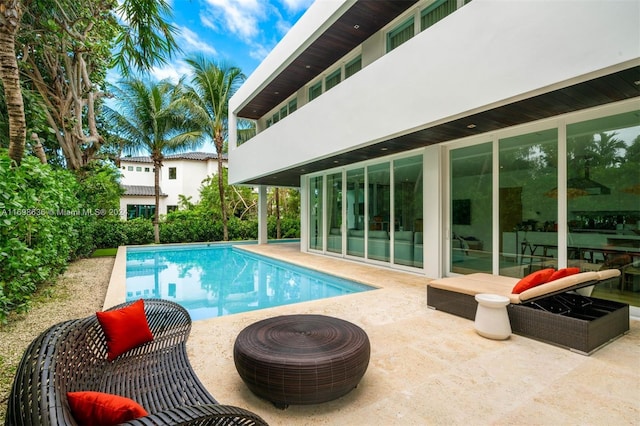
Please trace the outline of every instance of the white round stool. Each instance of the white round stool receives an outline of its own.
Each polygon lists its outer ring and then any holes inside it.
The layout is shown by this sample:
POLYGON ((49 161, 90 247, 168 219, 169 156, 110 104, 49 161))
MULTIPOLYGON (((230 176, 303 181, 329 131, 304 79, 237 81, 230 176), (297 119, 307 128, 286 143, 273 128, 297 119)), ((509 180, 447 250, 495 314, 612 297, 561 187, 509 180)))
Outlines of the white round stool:
POLYGON ((475 319, 475 329, 481 336, 492 339, 503 340, 509 338, 511 332, 511 328, 506 307, 510 302, 509 298, 503 296, 491 294, 476 294, 475 299, 478 303, 475 319))

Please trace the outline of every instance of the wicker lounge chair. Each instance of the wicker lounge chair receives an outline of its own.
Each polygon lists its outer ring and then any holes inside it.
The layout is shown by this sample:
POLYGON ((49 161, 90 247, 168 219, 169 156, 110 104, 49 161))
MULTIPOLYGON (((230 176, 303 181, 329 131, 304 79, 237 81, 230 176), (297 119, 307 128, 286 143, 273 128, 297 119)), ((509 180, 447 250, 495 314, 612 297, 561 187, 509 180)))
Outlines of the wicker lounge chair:
POLYGON ((476 294, 486 293, 504 296, 511 300, 507 308, 512 329, 514 333, 568 348, 582 354, 589 354, 612 340, 629 331, 629 308, 628 304, 588 297, 589 293, 576 294, 585 288, 619 276, 621 272, 615 268, 596 272, 583 272, 534 287, 519 294, 512 294, 512 289, 520 279, 483 273, 432 280, 427 286, 427 304, 429 308, 439 310, 472 320, 475 318, 477 307, 476 294))
MULTIPOLYGON (((27 349, 18 367, 9 399, 6 425, 77 425, 71 414, 66 392, 95 391, 119 395, 132 399, 145 408, 149 415, 131 421, 126 424, 151 425, 189 424, 206 425, 267 425, 259 416, 245 409, 218 404, 201 383, 192 369, 188 359, 185 345, 191 328, 191 319, 186 310, 173 302, 151 299, 144 302, 146 316, 154 339, 125 353, 112 361, 108 361, 106 341, 96 316, 63 322, 51 327, 34 340, 27 349)), ((111 309, 117 309, 128 304, 122 304, 111 309)))

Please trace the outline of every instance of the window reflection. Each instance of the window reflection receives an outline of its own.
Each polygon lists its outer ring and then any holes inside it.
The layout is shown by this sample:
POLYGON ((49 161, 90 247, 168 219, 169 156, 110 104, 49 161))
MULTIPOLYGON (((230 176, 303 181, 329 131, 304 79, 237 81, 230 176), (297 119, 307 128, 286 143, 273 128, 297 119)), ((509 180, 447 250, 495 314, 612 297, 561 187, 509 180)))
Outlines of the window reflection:
POLYGON ((327 243, 327 251, 338 253, 342 253, 342 234, 341 230, 342 226, 342 173, 336 173, 327 176, 327 211, 326 213, 329 232, 327 243))
POLYGON ((501 247, 501 257, 506 263, 500 265, 500 275, 520 277, 536 270, 548 267, 557 267, 557 222, 558 216, 557 197, 547 195, 549 188, 557 187, 558 144, 557 139, 557 129, 536 132, 499 140, 499 201, 499 220, 501 247))
POLYGON ((409 266, 422 266, 423 258, 423 189, 422 156, 416 156, 394 161, 393 165, 394 181, 394 231, 393 235, 394 245, 394 263, 409 266))
POLYGON ((451 181, 450 208, 451 233, 450 238, 450 263, 451 271, 457 273, 492 272, 492 266, 492 218, 492 147, 490 142, 479 145, 453 150, 450 156, 451 181))
POLYGON ((391 228, 390 201, 391 194, 390 179, 390 164, 387 162, 380 164, 372 165, 367 168, 368 176, 368 215, 367 219, 369 224, 368 239, 368 258, 388 262, 390 257, 389 234, 391 228))
POLYGON ((323 246, 322 242, 323 234, 322 212, 323 206, 323 180, 322 176, 310 178, 309 205, 309 232, 310 236, 309 241, 309 246, 311 249, 322 250, 323 246))
POLYGON ((619 279, 599 285, 594 291, 594 296, 640 305, 640 122, 637 111, 628 113, 567 125, 567 255, 569 264, 584 271, 617 268, 623 273, 619 279))
POLYGON ((347 171, 347 223, 346 223, 348 231, 347 240, 347 254, 353 256, 364 257, 364 224, 365 206, 364 173, 364 168, 360 168, 347 171))

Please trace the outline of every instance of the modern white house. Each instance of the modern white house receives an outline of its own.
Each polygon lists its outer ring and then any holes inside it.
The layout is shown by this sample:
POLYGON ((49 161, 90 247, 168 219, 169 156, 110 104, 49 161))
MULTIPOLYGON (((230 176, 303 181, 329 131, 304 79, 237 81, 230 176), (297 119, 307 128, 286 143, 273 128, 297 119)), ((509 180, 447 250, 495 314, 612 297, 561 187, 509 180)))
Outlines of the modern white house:
MULTIPOLYGON (((186 153, 168 155, 164 158, 160 176, 160 214, 166 214, 178 208, 181 195, 188 198, 191 203, 198 203, 202 182, 207 178, 217 174, 218 169, 217 154, 204 152, 190 152, 186 153)), ((139 156, 137 157, 124 157, 120 158, 121 184, 126 191, 120 200, 120 213, 122 219, 129 219, 137 217, 151 217, 155 210, 154 173, 153 161, 150 156, 139 156)), ((227 167, 227 157, 223 155, 223 165, 227 167)))
POLYGON ((301 250, 416 272, 432 278, 479 272, 519 277, 536 268, 573 266, 589 270, 625 266, 617 292, 636 306, 640 305, 640 56, 640 1, 540 1, 452 0, 374 1, 337 0, 315 2, 230 100, 229 183, 261 187, 260 242, 266 242, 266 186, 299 187, 302 195, 301 250), (258 135, 239 144, 235 130, 238 118, 255 120, 258 135))

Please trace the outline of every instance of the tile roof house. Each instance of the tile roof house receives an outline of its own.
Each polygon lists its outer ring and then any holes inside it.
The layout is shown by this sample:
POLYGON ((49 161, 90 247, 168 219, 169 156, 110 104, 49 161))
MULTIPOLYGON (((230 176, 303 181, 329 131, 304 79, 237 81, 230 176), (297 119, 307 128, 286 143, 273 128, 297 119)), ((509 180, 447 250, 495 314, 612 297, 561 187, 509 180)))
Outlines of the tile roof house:
MULTIPOLYGON (((575 264, 584 270, 597 269, 619 255, 640 260, 640 159, 637 154, 640 142, 640 1, 511 2, 483 0, 437 0, 369 1, 315 1, 230 100, 229 184, 259 185, 260 205, 265 203, 267 185, 301 188, 301 250, 420 273, 432 278, 478 271, 517 277, 546 263, 561 267, 575 264), (235 124, 239 118, 254 120, 258 134, 246 141, 238 138, 235 124), (615 146, 613 158, 600 149, 607 144, 615 146)), ((639 280, 630 276, 623 288, 638 303, 639 280)), ((266 213, 260 214, 259 242, 266 242, 266 213)))
MULTIPOLYGON (((208 177, 217 174, 217 154, 204 152, 191 152, 187 153, 166 155, 163 161, 160 178, 160 214, 165 214, 173 209, 177 209, 180 195, 190 198, 191 203, 197 203, 199 200, 201 184, 208 177)), ((154 177, 153 163, 150 156, 140 156, 136 157, 124 157, 120 158, 121 184, 125 191, 120 201, 120 208, 121 218, 126 219, 142 216, 148 217, 152 215, 155 208, 154 177)), ((223 163, 226 168, 227 162, 227 155, 223 154, 223 163)))

